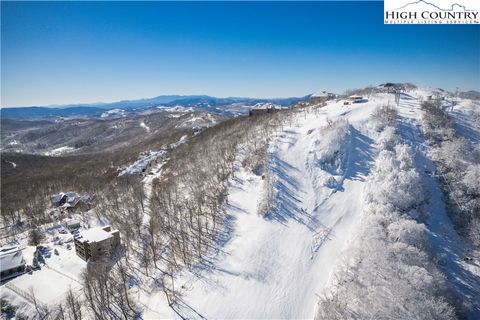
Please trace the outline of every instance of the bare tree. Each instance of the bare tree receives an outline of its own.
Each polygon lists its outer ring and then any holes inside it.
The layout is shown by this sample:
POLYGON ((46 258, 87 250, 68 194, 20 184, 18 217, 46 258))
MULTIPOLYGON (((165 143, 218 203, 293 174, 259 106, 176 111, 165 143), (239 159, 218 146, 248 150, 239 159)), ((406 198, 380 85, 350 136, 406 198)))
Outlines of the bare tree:
POLYGON ((67 292, 66 298, 65 300, 66 304, 66 308, 70 320, 81 320, 82 318, 82 306, 79 298, 77 294, 76 296, 70 288, 67 292))

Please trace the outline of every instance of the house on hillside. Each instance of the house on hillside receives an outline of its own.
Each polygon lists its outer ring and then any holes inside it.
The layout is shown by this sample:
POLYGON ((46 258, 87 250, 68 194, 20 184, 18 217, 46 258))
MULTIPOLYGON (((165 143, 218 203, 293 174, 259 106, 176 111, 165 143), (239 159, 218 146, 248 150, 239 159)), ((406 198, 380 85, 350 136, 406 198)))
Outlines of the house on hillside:
POLYGON ((356 103, 362 103, 368 101, 363 96, 353 95, 351 96, 350 96, 344 101, 344 105, 348 105, 356 103))
POLYGON ((249 112, 249 116, 251 116, 263 114, 273 113, 278 111, 281 110, 281 107, 271 104, 258 104, 260 105, 255 105, 249 112))
POLYGON ((26 268, 25 261, 23 257, 22 251, 16 247, 5 247, 0 249, 0 281, 2 281, 15 277, 24 273, 26 268))
POLYGON ((193 127, 192 128, 192 135, 196 135, 203 131, 203 128, 199 126, 195 126, 193 127))
POLYGON ((65 193, 61 192, 61 193, 51 196, 51 201, 54 206, 70 211, 73 211, 77 209, 88 210, 91 208, 91 199, 89 195, 80 195, 75 192, 69 192, 65 193))
POLYGON ((75 219, 68 219, 65 223, 66 228, 70 230, 74 230, 79 229, 81 225, 80 226, 80 221, 75 219))
POLYGON ((80 258, 86 261, 104 258, 110 258, 115 251, 115 249, 119 247, 120 243, 120 235, 118 230, 112 230, 110 226, 106 226, 99 228, 92 228, 80 233, 81 234, 74 239, 76 253, 80 258))
POLYGON ((331 100, 335 99, 337 96, 338 95, 325 91, 321 91, 315 93, 310 96, 311 99, 316 99, 331 100))

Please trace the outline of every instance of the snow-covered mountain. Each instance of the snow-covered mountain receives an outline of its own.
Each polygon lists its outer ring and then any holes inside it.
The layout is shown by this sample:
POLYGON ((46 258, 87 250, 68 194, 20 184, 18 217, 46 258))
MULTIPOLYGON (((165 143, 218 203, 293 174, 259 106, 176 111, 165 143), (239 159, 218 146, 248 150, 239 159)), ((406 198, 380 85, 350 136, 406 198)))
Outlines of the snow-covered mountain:
MULTIPOLYGON (((480 104, 478 100, 463 98, 442 90, 409 86, 397 99, 395 94, 372 91, 362 102, 346 104, 341 100, 278 111, 268 115, 236 118, 217 122, 210 113, 179 116, 179 127, 203 124, 206 131, 182 136, 177 142, 139 156, 119 176, 145 173, 131 199, 117 199, 130 195, 127 189, 113 197, 116 209, 82 214, 88 225, 116 223, 128 242, 128 263, 120 266, 126 269, 123 291, 142 318, 242 319, 423 318, 429 319, 480 318, 480 256, 476 212, 480 198, 478 184, 480 173, 480 104), (95 220, 103 214, 101 223, 95 220)), ((49 267, 33 273, 37 278, 58 276, 52 270, 66 271, 65 288, 69 281, 78 288, 85 263, 59 245, 62 254, 44 263, 49 267)), ((19 305, 23 313, 34 313, 30 300, 17 293, 29 284, 25 275, 15 279, 2 295, 19 305)), ((54 300, 51 293, 38 289, 36 297, 47 304, 54 300)), ((138 125, 148 134, 151 124, 142 122, 138 125)), ((183 106, 162 106, 179 112, 185 111, 183 106)), ((310 97, 326 97, 326 91, 310 97)), ((53 240, 47 246, 56 247, 53 240)))
MULTIPOLYGON (((294 124, 286 127, 272 142, 270 148, 271 170, 274 175, 276 193, 275 210, 265 217, 258 214, 259 204, 264 196, 264 179, 241 166, 241 157, 236 164, 236 174, 229 188, 227 214, 233 222, 230 238, 214 261, 212 269, 183 273, 177 280, 177 286, 181 288, 182 303, 174 312, 168 305, 163 293, 142 293, 141 298, 149 307, 145 312, 145 317, 177 317, 176 311, 186 317, 225 318, 313 318, 320 314, 317 308, 318 297, 331 296, 341 284, 336 282, 347 262, 362 258, 361 254, 351 251, 368 244, 364 232, 382 232, 368 227, 378 227, 367 220, 371 207, 369 188, 383 188, 372 181, 382 168, 381 154, 387 133, 379 133, 372 115, 379 106, 395 106, 394 94, 373 94, 368 102, 350 105, 332 101, 318 111, 299 116, 294 124)), ((435 94, 435 89, 421 88, 404 94, 397 109, 399 114, 396 135, 391 137, 400 148, 406 148, 402 157, 409 157, 418 187, 412 195, 417 198, 410 205, 423 207, 424 221, 413 214, 404 222, 417 224, 426 230, 422 238, 433 256, 434 264, 427 259, 428 267, 417 266, 411 272, 438 272, 443 274, 432 280, 441 282, 445 277, 452 294, 469 306, 468 315, 473 318, 480 316, 480 305, 476 297, 480 297, 480 269, 477 255, 475 263, 465 262, 473 256, 453 226, 447 214, 440 182, 430 173, 435 171, 435 166, 431 160, 431 149, 421 129, 422 119, 421 102, 435 94)), ((475 131, 471 146, 478 148, 480 137, 479 128, 472 122, 465 123, 464 115, 480 111, 478 103, 463 99, 455 108, 453 114, 466 127, 475 131)), ((386 290, 392 294, 404 294, 394 285, 413 280, 413 276, 385 279, 388 283, 368 290, 377 290, 379 300, 386 290)), ((407 270, 414 267, 415 261, 405 261, 403 266, 397 261, 373 261, 392 269, 395 264, 407 270)), ((396 259, 406 259, 407 252, 421 243, 407 245, 399 240, 385 240, 404 247, 396 259)), ((387 197, 409 197, 408 192, 392 189, 384 201, 392 201, 387 197)), ((411 285, 410 290, 423 293, 425 277, 419 283, 411 285)), ((373 304, 352 292, 347 298, 373 304)), ((393 311, 393 306, 386 306, 386 310, 377 312, 393 311)), ((390 188, 400 188, 398 180, 390 188)), ((386 250, 383 248, 367 248, 373 250, 386 250)))
POLYGON ((47 107, 31 106, 8 108, 0 108, 2 118, 15 119, 42 119, 54 117, 100 117, 110 110, 123 110, 124 113, 136 114, 144 112, 149 109, 159 107, 175 107, 179 106, 192 108, 196 111, 208 111, 220 114, 231 114, 236 112, 239 105, 246 106, 251 106, 260 103, 273 103, 281 105, 290 105, 304 99, 305 97, 299 98, 295 97, 289 98, 275 98, 269 99, 236 97, 220 98, 203 95, 192 95, 188 96, 170 95, 146 99, 128 100, 110 103, 74 104, 47 107))

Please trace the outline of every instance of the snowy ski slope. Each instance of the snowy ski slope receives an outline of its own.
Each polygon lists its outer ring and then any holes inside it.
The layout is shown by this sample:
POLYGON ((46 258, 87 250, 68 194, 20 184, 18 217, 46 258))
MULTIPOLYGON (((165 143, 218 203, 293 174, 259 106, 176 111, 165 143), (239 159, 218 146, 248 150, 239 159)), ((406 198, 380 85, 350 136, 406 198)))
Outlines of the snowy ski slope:
MULTIPOLYGON (((188 318, 313 318, 318 296, 328 292, 336 265, 349 258, 342 254, 354 237, 363 209, 363 188, 375 155, 375 134, 369 124, 369 118, 377 106, 388 104, 394 105, 394 96, 390 94, 375 94, 365 103, 344 106, 342 102, 331 102, 317 112, 299 114, 294 124, 286 128, 273 142, 270 151, 277 192, 277 210, 264 218, 257 214, 258 206, 262 192, 262 178, 245 171, 238 162, 236 177, 230 184, 228 214, 230 218, 230 238, 225 244, 221 252, 212 262, 212 268, 184 274, 177 283, 181 285, 181 298, 175 310, 169 308, 162 293, 142 297, 146 307, 145 318, 176 317, 180 314, 188 318), (341 167, 333 172, 327 168, 317 167, 311 156, 323 153, 319 148, 332 148, 324 139, 327 124, 339 119, 348 119, 348 134, 339 147, 341 167), (334 185, 319 180, 319 176, 336 179, 334 185)), ((425 185, 432 194, 436 212, 431 221, 431 240, 435 249, 446 253, 446 263, 443 270, 459 295, 478 297, 480 293, 479 270, 470 270, 460 257, 452 254, 462 245, 446 214, 438 183, 425 174, 425 185), (462 279, 455 275, 463 273, 470 274, 469 279, 462 279)), ((401 136, 416 149, 419 165, 431 169, 432 164, 426 158, 427 147, 419 129, 420 113, 420 99, 432 94, 429 89, 419 89, 402 98, 399 108, 401 136)), ((471 105, 461 103, 457 112, 461 113, 462 105, 471 105)))

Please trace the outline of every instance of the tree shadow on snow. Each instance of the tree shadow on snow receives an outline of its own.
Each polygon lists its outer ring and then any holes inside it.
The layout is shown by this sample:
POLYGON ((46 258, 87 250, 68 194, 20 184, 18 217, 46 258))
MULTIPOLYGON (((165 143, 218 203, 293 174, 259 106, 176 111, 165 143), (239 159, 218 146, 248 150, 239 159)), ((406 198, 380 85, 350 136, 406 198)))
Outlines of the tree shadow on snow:
POLYGON ((273 154, 271 158, 273 172, 277 178, 275 183, 276 197, 274 201, 277 207, 266 214, 265 218, 269 220, 275 220, 285 225, 290 218, 304 225, 309 214, 301 206, 301 201, 298 196, 298 193, 300 189, 300 182, 288 172, 299 171, 297 168, 279 158, 277 154, 273 154))
POLYGON ((471 247, 456 231, 448 215, 448 203, 445 203, 445 198, 438 177, 432 176, 427 172, 435 172, 435 165, 425 153, 415 148, 426 143, 426 139, 419 127, 413 122, 408 119, 401 118, 399 122, 399 129, 405 142, 414 148, 415 152, 415 161, 417 169, 422 179, 422 183, 426 189, 428 199, 426 204, 429 215, 419 221, 424 223, 429 233, 431 250, 434 256, 435 263, 444 273, 449 282, 455 289, 452 293, 456 305, 461 307, 461 316, 468 318, 477 318, 480 313, 480 304, 476 298, 480 295, 480 277, 470 270, 472 262, 464 259, 469 257, 471 251, 471 247), (435 195, 441 195, 436 198, 435 195))
POLYGON ((343 181, 345 179, 357 181, 364 181, 366 176, 369 174, 373 157, 374 150, 372 146, 375 142, 370 138, 363 134, 351 125, 349 126, 350 138, 350 144, 346 161, 344 179, 342 180, 341 187, 343 192, 343 181))
MULTIPOLYGON (((264 218, 277 221, 285 225, 289 220, 293 220, 310 228, 315 224, 316 219, 306 208, 302 207, 300 183, 297 179, 290 174, 293 170, 298 172, 298 169, 278 157, 275 153, 271 158, 272 164, 272 171, 276 175, 277 179, 275 186, 277 193, 275 200, 276 208, 268 213, 264 218)), ((344 192, 343 183, 345 179, 360 181, 364 181, 365 177, 369 174, 370 168, 373 161, 373 140, 362 133, 350 125, 349 127, 350 137, 345 148, 346 156, 344 167, 344 175, 330 188, 337 192, 344 192)), ((305 179, 310 179, 310 177, 305 177, 305 179)))
POLYGON ((472 144, 478 144, 480 140, 480 135, 478 131, 473 127, 472 126, 471 119, 468 119, 472 116, 471 115, 463 113, 459 111, 455 111, 453 112, 453 116, 455 119, 455 125, 457 132, 458 132, 472 144))

